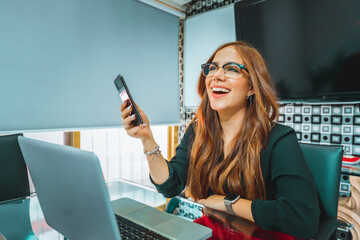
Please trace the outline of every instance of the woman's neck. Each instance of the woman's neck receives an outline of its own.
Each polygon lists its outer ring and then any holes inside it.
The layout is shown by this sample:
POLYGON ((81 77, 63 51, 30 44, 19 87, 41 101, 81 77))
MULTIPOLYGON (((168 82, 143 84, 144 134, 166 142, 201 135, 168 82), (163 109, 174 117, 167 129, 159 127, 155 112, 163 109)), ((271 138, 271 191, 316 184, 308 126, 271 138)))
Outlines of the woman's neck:
POLYGON ((228 113, 218 112, 219 116, 220 123, 223 131, 224 137, 224 142, 229 143, 239 131, 243 121, 245 115, 246 109, 242 109, 234 113, 228 113))

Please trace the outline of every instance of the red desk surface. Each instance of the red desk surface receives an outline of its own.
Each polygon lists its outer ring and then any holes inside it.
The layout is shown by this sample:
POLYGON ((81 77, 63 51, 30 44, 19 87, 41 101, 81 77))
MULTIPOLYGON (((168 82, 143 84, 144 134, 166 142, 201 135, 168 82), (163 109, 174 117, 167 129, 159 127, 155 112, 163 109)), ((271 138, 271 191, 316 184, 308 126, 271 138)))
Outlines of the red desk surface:
POLYGON ((295 238, 289 235, 282 233, 274 231, 264 230, 259 227, 253 223, 242 218, 233 216, 222 212, 207 208, 205 209, 203 217, 197 219, 193 222, 209 227, 213 230, 213 236, 209 240, 269 240, 295 240, 295 238))

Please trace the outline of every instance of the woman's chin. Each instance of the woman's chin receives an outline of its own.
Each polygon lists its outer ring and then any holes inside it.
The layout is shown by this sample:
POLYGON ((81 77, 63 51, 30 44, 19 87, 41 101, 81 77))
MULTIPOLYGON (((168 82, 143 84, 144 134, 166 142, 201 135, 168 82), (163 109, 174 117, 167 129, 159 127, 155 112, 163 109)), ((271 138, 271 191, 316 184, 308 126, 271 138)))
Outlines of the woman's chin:
POLYGON ((223 106, 218 104, 211 104, 211 108, 215 111, 222 111, 226 110, 226 107, 223 106))

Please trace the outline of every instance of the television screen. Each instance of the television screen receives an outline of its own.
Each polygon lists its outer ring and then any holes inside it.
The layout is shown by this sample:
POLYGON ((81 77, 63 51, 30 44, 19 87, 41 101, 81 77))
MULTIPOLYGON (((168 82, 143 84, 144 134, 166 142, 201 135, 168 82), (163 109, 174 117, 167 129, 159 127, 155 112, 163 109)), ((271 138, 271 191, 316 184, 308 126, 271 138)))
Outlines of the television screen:
POLYGON ((261 52, 264 57, 270 73, 282 100, 360 100, 360 0, 243 0, 235 3, 236 31, 237 39, 249 42, 261 52))

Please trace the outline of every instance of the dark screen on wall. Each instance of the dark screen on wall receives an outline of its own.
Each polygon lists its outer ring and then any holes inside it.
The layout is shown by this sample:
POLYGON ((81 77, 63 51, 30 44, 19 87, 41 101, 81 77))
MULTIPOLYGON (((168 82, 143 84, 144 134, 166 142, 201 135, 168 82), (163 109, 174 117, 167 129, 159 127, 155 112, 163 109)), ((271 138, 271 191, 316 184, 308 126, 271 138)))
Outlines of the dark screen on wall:
POLYGON ((236 28, 237 40, 243 40, 249 42, 261 52, 264 57, 272 78, 282 100, 299 99, 328 99, 354 98, 359 99, 360 95, 360 1, 356 0, 276 0, 255 1, 244 0, 235 4, 236 28))

